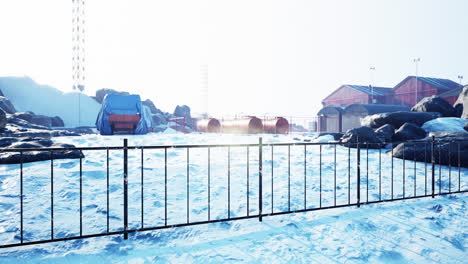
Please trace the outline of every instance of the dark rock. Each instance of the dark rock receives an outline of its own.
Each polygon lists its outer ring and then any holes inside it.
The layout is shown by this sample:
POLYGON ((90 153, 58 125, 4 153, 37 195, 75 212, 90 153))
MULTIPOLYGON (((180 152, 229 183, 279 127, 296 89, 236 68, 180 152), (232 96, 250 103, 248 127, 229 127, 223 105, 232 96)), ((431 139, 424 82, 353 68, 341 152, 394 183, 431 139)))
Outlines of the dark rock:
POLYGON ((436 112, 440 113, 443 117, 455 117, 456 115, 455 108, 448 102, 442 98, 434 95, 434 96, 424 98, 415 105, 411 110, 414 112, 436 112))
MULTIPOLYGON (((47 130, 48 128, 44 126, 40 125, 33 124, 25 120, 15 117, 15 115, 10 115, 9 117, 8 115, 7 121, 9 124, 13 124, 19 127, 23 128, 38 129, 47 130)), ((31 115, 31 119, 32 121, 32 117, 31 115)))
POLYGON ((65 126, 64 121, 58 116, 56 116, 51 118, 51 126, 54 127, 63 127, 65 126))
POLYGON ((85 134, 96 134, 92 127, 83 126, 81 127, 72 128, 60 129, 56 129, 57 131, 61 131, 64 133, 72 133, 76 135, 85 134))
POLYGON ((343 137, 344 133, 321 133, 317 136, 319 137, 329 135, 333 136, 334 140, 338 140, 343 137))
POLYGON ((4 96, 4 95, 1 89, 0 90, 0 96, 4 96))
POLYGON ((153 122, 155 126, 161 125, 165 125, 167 124, 167 120, 163 114, 157 113, 159 114, 153 114, 152 116, 153 122))
MULTIPOLYGON (((435 163, 445 165, 458 166, 458 160, 460 157, 460 166, 468 168, 468 141, 448 141, 449 139, 453 140, 458 138, 448 137, 450 138, 437 138, 438 142, 434 146, 434 157, 435 163), (460 153, 458 153, 458 149, 460 146, 460 153)), ((431 161, 431 157, 432 143, 430 139, 426 138, 425 141, 414 143, 400 143, 393 151, 393 156, 402 159, 413 160, 430 163, 431 161)))
POLYGON ((388 124, 387 124, 375 130, 375 132, 380 139, 384 142, 387 143, 392 142, 393 137, 395 133, 395 129, 392 125, 388 124))
POLYGON ((468 122, 464 127, 465 130, 468 131, 468 122))
POLYGON ((116 94, 125 95, 129 95, 129 93, 127 92, 122 92, 107 88, 103 88, 96 91, 96 95, 95 98, 98 103, 102 104, 104 97, 108 94, 116 94))
POLYGON ((4 111, 0 109, 0 130, 4 130, 7 123, 7 119, 6 115, 4 111))
POLYGON ((463 104, 458 104, 454 106, 455 112, 455 116, 457 117, 461 117, 463 114, 463 104))
POLYGON ((0 148, 4 148, 9 146, 13 143, 19 141, 19 139, 18 138, 8 137, 0 137, 0 148))
POLYGON ((426 134, 426 131, 415 124, 413 123, 406 123, 398 129, 395 133, 393 137, 393 141, 402 141, 415 140, 425 138, 426 134))
POLYGON ((441 139, 448 138, 466 138, 468 141, 468 133, 452 132, 430 132, 428 136, 426 137, 430 138, 433 136, 437 138, 443 138, 441 139))
POLYGON ((460 117, 467 119, 468 119, 468 86, 465 86, 459 96, 457 100, 454 104, 454 106, 457 112, 457 114, 461 112, 460 117))
POLYGON ((347 147, 356 148, 358 141, 361 148, 368 148, 375 149, 383 147, 383 142, 371 128, 363 126, 358 128, 351 129, 346 132, 341 139, 342 144, 347 147))
POLYGON ((34 115, 31 120, 30 123, 42 126, 49 128, 52 126, 52 118, 42 115, 34 115))
POLYGON ((142 101, 142 104, 150 108, 152 114, 162 114, 162 111, 157 108, 156 107, 153 102, 149 99, 146 99, 148 100, 142 101))
POLYGON ((378 128, 386 124, 390 124, 396 129, 400 128, 404 124, 410 122, 414 123, 419 126, 423 125, 424 123, 433 119, 441 117, 441 114, 436 112, 410 112, 401 111, 397 112, 387 113, 383 113, 367 116, 361 121, 361 125, 373 128, 378 128))
POLYGON ((13 115, 13 116, 20 119, 24 120, 28 122, 31 122, 33 118, 34 115, 36 115, 32 112, 18 112, 13 115))
POLYGON ((194 123, 191 117, 191 112, 190 107, 186 106, 188 105, 183 105, 181 106, 177 105, 174 111, 174 116, 177 117, 184 117, 185 119, 185 124, 191 128, 194 128, 194 123))
POLYGON ((2 109, 5 113, 12 114, 16 112, 16 110, 14 106, 6 97, 0 96, 0 109, 2 109))

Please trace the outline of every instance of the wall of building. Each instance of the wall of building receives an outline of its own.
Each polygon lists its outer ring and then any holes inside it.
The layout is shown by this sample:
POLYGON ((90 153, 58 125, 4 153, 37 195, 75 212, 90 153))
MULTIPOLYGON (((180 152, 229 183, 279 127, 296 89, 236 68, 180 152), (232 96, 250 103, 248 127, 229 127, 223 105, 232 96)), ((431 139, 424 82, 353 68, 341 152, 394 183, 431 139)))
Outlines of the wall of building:
POLYGON ((361 92, 346 86, 343 86, 333 94, 322 102, 324 106, 346 106, 355 103, 360 103, 365 104, 370 103, 370 98, 368 94, 361 92))
POLYGON ((428 97, 434 95, 440 94, 442 92, 428 84, 425 83, 420 80, 416 82, 416 78, 411 78, 401 85, 401 86, 394 90, 393 102, 389 102, 392 104, 412 106, 415 104, 416 96, 416 86, 418 90, 418 101, 425 97, 428 97))

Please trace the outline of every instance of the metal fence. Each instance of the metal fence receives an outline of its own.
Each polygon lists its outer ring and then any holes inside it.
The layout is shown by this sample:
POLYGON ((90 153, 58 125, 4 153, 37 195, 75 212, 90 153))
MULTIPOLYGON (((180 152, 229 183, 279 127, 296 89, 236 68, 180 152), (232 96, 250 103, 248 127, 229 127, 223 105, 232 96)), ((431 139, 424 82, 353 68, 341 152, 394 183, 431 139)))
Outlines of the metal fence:
MULTIPOLYGON (((279 143, 265 144, 260 137, 258 144, 196 145, 148 146, 130 146, 125 138, 123 146, 113 147, 52 148, 32 149, 0 149, 0 152, 16 152, 22 157, 26 152, 37 151, 50 151, 50 198, 50 203, 43 205, 49 214, 48 237, 41 239, 25 238, 24 217, 25 213, 24 202, 24 163, 19 164, 18 174, 19 188, 18 193, 19 221, 15 230, 8 231, 16 233, 14 241, 0 241, 0 248, 4 248, 60 241, 115 235, 122 235, 126 240, 131 233, 236 220, 257 218, 260 222, 264 217, 344 207, 357 206, 393 201, 467 192, 465 181, 468 176, 468 170, 460 165, 460 142, 446 141, 419 141, 404 143, 409 145, 424 144, 429 152, 425 152, 423 161, 417 159, 415 151, 414 160, 393 158, 393 149, 370 149, 368 143, 355 143, 353 148, 344 147, 340 142, 330 143, 279 143), (55 196, 58 190, 54 183, 57 177, 54 173, 54 153, 66 150, 79 150, 83 152, 105 151, 105 162, 102 167, 102 172, 105 176, 105 212, 106 224, 100 232, 84 232, 83 197, 83 184, 85 172, 83 168, 83 157, 76 161, 79 165, 79 223, 76 227, 78 233, 70 235, 57 235, 53 232, 57 227, 54 221, 55 196), (123 204, 117 208, 122 211, 123 217, 120 227, 115 230, 110 225, 110 180, 111 171, 120 178, 123 196, 123 204), (151 224, 144 220, 149 209, 145 208, 146 193, 149 191, 161 193, 161 201, 157 206, 162 221, 158 224, 151 224), (213 216, 213 180, 226 179, 223 188, 227 189, 225 205, 220 214, 213 216), (453 161, 447 166, 437 164, 436 157, 441 158, 441 154, 434 151, 438 144, 448 143, 458 144, 453 153, 448 153, 449 157, 458 157, 458 166, 453 166, 453 161), (184 169, 183 181, 176 186, 168 184, 168 171, 172 169, 168 159, 185 156, 183 161, 175 161, 176 165, 184 169), (159 176, 147 175, 145 168, 147 160, 144 155, 149 151, 157 151, 161 155, 159 176), (227 167, 224 173, 213 176, 213 168, 218 161, 213 162, 213 150, 221 151, 227 154, 227 167), (139 178, 138 184, 132 184, 134 192, 138 192, 140 203, 131 205, 129 199, 129 178, 139 178), (184 203, 176 204, 168 200, 168 194, 176 190, 182 190, 184 203), (110 163, 111 157, 110 152, 118 152, 124 167, 112 167, 110 163), (161 188, 145 187, 145 179, 160 176, 161 188), (192 186, 193 166, 207 166, 196 177, 204 180, 197 180, 197 186, 192 186), (140 214, 131 213, 130 217, 137 218, 137 224, 129 225, 129 206, 139 206, 140 214), (169 215, 169 206, 185 207, 185 215, 169 215), (136 158, 139 169, 129 162, 129 151, 137 152, 136 158), (198 205, 202 210, 193 211, 191 207, 196 199, 204 201, 204 205, 198 205), (204 189, 191 199, 191 188, 204 189), (192 152, 203 149, 203 154, 198 154, 194 164, 192 152), (169 157, 167 153, 175 151, 180 154, 169 157), (233 192, 237 192, 237 198, 233 199, 233 192), (128 169, 132 166, 132 176, 128 169), (243 183, 234 187, 233 183, 243 183)), ((221 196, 215 196, 218 204, 221 196)), ((156 162, 151 157, 150 162, 156 162)))

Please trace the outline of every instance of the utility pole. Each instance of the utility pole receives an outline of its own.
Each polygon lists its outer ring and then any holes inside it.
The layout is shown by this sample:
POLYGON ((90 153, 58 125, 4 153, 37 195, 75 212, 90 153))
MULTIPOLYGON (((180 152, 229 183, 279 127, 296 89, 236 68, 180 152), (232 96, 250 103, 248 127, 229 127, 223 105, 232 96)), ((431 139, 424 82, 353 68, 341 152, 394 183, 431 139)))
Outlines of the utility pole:
POLYGON ((463 76, 462 75, 458 75, 459 83, 461 87, 462 84, 463 76))
POLYGON ((413 60, 414 64, 415 62, 416 70, 416 80, 415 97, 415 106, 418 102, 418 63, 421 61, 419 57, 414 59, 413 60))
POLYGON ((370 75, 370 85, 369 85, 371 89, 371 104, 374 104, 374 83, 373 85, 374 79, 373 72, 375 72, 375 67, 373 66, 372 65, 369 69, 370 75))
POLYGON ((84 89, 85 73, 84 75, 85 67, 85 56, 84 52, 85 40, 85 23, 84 14, 85 0, 72 0, 72 79, 73 83, 72 88, 78 91, 78 126, 81 126, 81 94, 84 89))

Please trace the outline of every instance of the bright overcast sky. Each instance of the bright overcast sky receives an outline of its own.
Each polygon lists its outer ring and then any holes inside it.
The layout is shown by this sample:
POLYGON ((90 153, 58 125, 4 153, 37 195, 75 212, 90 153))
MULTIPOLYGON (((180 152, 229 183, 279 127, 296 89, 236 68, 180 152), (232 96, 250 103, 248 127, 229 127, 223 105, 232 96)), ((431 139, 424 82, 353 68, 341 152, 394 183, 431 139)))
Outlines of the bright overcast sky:
MULTIPOLYGON (((113 88, 141 94, 143 98, 150 98, 163 110, 172 111, 176 104, 187 104, 196 112, 208 111, 215 115, 240 113, 312 116, 320 109, 320 100, 344 83, 368 85, 370 81, 369 66, 375 66, 375 85, 392 87, 406 76, 415 74, 414 57, 421 57, 420 75, 456 80, 461 73, 468 80, 468 0, 347 0, 343 1, 323 0, 170 0, 86 0, 86 94, 93 95, 98 88, 113 88), (205 102, 203 70, 208 67, 208 106, 205 102)), ((71 0, 1 0, 0 5, 0 76, 29 76, 42 84, 48 84, 64 91, 71 91, 71 0)))

